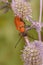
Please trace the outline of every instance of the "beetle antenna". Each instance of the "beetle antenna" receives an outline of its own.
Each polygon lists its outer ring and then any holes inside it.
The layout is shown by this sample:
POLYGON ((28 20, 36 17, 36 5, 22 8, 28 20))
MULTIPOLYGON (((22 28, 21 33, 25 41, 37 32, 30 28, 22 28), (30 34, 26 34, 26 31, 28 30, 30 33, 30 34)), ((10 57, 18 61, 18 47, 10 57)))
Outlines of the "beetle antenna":
POLYGON ((16 48, 22 38, 22 35, 17 42, 15 46, 15 48, 16 48))

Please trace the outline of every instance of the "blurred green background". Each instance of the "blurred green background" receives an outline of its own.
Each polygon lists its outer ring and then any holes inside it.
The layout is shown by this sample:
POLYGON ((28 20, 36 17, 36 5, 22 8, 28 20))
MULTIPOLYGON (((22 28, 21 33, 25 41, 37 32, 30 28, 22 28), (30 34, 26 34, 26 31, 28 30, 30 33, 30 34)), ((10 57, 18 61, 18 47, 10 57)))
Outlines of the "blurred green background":
MULTIPOLYGON (((0 16, 0 65, 23 65, 23 63, 20 57, 21 53, 21 51, 23 48, 25 44, 24 39, 23 41, 23 37, 16 48, 15 47, 16 42, 17 42, 20 36, 18 31, 16 30, 14 22, 14 15, 13 11, 9 10, 10 11, 5 14, 1 15, 0 16)), ((38 20, 39 14, 39 0, 31 0, 30 3, 31 3, 33 14, 32 12, 33 16, 32 14, 34 20, 38 20)), ((27 33, 32 36, 33 36, 36 40, 38 36, 36 31, 34 30, 32 30, 27 33), (35 35, 34 33, 35 31, 35 35)), ((42 16, 42 22, 43 20, 43 14, 42 16)), ((31 37, 30 39, 29 37, 30 41, 32 41, 31 37)), ((42 30, 42 35, 43 35, 43 31, 42 30)), ((43 39, 43 38, 42 36, 42 41, 43 39)), ((0 3, 0 5, 1 5, 1 4, 0 3)))

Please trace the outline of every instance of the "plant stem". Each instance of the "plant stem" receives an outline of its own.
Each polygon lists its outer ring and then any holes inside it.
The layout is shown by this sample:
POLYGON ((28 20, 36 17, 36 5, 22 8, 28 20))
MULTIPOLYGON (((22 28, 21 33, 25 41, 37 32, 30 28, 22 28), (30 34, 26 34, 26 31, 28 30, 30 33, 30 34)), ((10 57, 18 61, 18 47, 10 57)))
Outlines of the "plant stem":
POLYGON ((30 44, 29 40, 27 36, 24 37, 26 44, 26 45, 30 46, 30 44))
POLYGON ((40 0, 40 12, 39 19, 39 23, 40 29, 38 31, 38 35, 40 42, 41 40, 41 25, 42 13, 42 0, 40 0))

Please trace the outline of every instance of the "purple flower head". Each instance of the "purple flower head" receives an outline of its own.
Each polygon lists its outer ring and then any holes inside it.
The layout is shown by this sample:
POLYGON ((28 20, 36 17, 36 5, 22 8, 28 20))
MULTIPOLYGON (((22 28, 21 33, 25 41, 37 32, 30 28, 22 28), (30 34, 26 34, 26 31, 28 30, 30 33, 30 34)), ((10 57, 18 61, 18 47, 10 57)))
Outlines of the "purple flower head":
POLYGON ((32 45, 28 46, 25 46, 22 52, 22 58, 24 62, 24 65, 42 65, 43 63, 43 42, 39 41, 38 41, 34 40, 36 41, 29 43, 32 45))
POLYGON ((9 1, 7 0, 0 0, 0 2, 5 2, 5 3, 9 1))
POLYGON ((23 19, 27 18, 26 17, 26 16, 30 16, 31 18, 32 12, 32 11, 30 3, 29 3, 24 0, 12 0, 11 6, 13 11, 15 15, 17 15, 23 19))
POLYGON ((42 65, 43 63, 43 42, 39 41, 34 41, 35 45, 39 50, 42 60, 42 65))

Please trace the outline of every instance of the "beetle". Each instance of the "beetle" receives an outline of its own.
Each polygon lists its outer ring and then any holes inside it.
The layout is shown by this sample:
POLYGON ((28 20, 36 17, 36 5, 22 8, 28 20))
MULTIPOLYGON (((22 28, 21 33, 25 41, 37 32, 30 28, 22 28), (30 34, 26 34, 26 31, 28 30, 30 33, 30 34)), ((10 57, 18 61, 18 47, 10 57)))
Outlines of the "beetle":
POLYGON ((23 35, 24 38, 25 37, 27 36, 28 38, 28 36, 33 39, 36 39, 27 34, 27 31, 32 29, 33 27, 30 26, 25 24, 25 22, 18 16, 16 16, 14 20, 14 23, 16 27, 16 31, 17 29, 21 35, 22 35, 18 41, 17 42, 15 46, 16 49, 16 47, 20 41, 23 35))

